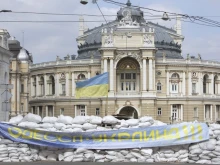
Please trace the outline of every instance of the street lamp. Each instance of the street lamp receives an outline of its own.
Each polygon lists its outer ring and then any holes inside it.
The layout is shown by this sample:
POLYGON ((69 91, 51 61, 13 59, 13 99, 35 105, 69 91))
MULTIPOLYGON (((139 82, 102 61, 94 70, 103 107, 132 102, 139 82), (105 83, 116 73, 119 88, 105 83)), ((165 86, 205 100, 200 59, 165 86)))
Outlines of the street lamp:
POLYGON ((1 10, 0 13, 5 12, 13 12, 10 10, 1 10))
POLYGON ((169 20, 169 17, 167 13, 165 12, 164 11, 162 18, 162 20, 166 21, 169 20))
POLYGON ((86 5, 88 2, 88 0, 81 0, 80 2, 81 4, 86 5))

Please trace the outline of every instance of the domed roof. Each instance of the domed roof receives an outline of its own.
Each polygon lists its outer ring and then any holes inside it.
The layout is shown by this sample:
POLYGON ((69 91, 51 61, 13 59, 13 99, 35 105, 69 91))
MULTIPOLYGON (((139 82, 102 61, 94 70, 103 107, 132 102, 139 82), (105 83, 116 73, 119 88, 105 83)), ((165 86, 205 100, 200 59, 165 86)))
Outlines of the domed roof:
POLYGON ((20 50, 20 51, 17 57, 19 59, 17 60, 24 61, 29 61, 29 54, 28 56, 27 51, 23 48, 21 49, 20 50))

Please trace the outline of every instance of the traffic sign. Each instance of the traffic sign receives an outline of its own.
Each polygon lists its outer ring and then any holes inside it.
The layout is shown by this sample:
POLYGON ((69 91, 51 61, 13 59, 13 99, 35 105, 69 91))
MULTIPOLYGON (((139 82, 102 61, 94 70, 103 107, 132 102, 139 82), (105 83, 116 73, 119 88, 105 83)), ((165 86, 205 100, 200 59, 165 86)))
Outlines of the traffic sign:
POLYGON ((2 101, 6 101, 10 99, 12 96, 12 94, 6 90, 7 91, 4 91, 1 95, 2 101))

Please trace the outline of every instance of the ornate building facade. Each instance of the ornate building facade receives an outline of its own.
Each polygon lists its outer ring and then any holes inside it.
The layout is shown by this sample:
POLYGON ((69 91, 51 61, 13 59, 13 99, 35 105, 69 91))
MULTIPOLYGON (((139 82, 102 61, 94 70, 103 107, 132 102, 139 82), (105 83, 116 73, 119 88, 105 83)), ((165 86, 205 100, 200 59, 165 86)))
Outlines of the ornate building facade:
MULTIPOLYGON (((181 54, 181 47, 184 37, 181 33, 181 18, 177 18, 176 25, 174 29, 167 28, 151 22, 146 22, 144 18, 144 13, 138 8, 133 8, 128 0, 127 7, 122 8, 118 11, 116 20, 107 24, 88 30, 84 30, 83 18, 80 18, 81 21, 79 31, 80 36, 77 39, 79 49, 77 57, 73 56, 67 56, 63 61, 57 57, 56 61, 29 65, 30 72, 27 76, 29 81, 24 84, 28 84, 29 94, 29 112, 45 116, 58 116, 61 114, 73 116, 82 115, 96 115, 100 116, 109 115, 116 115, 129 118, 139 118, 142 116, 148 115, 167 123, 173 122, 192 121, 196 120, 201 121, 214 122, 219 120, 220 116, 220 63, 216 62, 202 60, 200 55, 197 57, 189 56, 185 60, 181 54), (75 83, 105 72, 109 72, 109 93, 108 97, 75 99, 75 83)), ((26 58, 22 61, 29 61, 26 58)))
POLYGON ((0 121, 6 121, 8 120, 9 112, 7 101, 7 96, 5 93, 7 89, 8 91, 9 80, 9 76, 10 60, 8 60, 12 57, 12 53, 8 50, 8 39, 10 36, 6 29, 0 29, 0 121))

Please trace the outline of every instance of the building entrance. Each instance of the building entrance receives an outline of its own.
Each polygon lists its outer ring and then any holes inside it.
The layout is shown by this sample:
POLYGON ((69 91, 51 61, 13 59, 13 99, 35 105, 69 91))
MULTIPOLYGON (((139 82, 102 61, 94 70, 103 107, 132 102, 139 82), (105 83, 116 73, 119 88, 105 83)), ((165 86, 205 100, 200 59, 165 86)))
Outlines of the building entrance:
POLYGON ((132 107, 128 106, 123 108, 122 108, 119 113, 120 116, 125 116, 123 117, 129 118, 138 119, 138 114, 136 109, 132 107))

